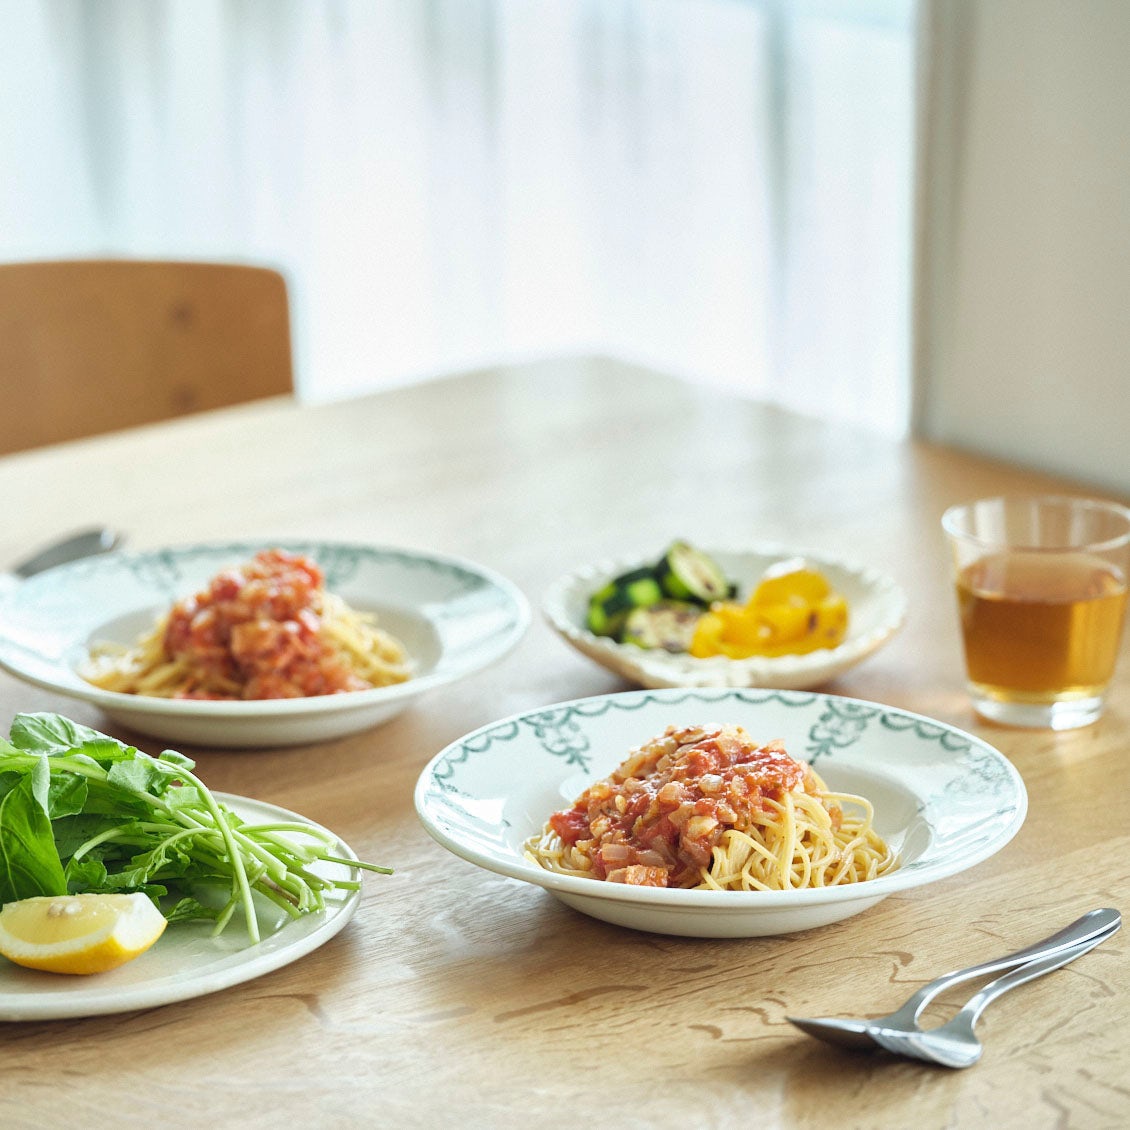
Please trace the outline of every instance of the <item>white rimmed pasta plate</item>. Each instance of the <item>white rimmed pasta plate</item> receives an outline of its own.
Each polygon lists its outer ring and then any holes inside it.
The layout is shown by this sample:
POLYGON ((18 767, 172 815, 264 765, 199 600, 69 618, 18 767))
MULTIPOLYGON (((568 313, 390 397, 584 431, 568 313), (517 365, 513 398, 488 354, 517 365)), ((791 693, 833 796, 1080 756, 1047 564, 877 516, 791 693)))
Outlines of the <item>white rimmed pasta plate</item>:
POLYGON ((601 665, 642 687, 753 687, 787 689, 811 689, 824 684, 877 651, 895 635, 905 621, 907 602, 903 590, 889 577, 869 567, 813 550, 765 543, 745 549, 724 550, 706 547, 706 551, 739 587, 739 600, 746 599, 768 567, 798 557, 822 572, 849 604, 849 624, 846 639, 837 647, 820 649, 806 654, 732 659, 723 656, 704 658, 645 649, 596 635, 585 627, 589 597, 617 575, 654 562, 659 552, 647 559, 623 559, 584 566, 556 580, 544 594, 542 608, 546 620, 566 642, 601 665))
POLYGON ((415 794, 416 809, 428 833, 457 856, 495 873, 542 887, 574 909, 615 924, 658 933, 704 937, 745 937, 783 934, 825 925, 864 911, 892 893, 932 883, 978 864, 1002 848, 1020 829, 1027 811, 1027 794, 1018 772, 996 749, 972 735, 926 717, 874 703, 816 693, 758 689, 661 689, 600 696, 544 707, 484 726, 447 747, 432 759, 419 778, 415 794), (744 727, 756 742, 782 738, 793 757, 812 763, 831 789, 868 796, 875 808, 875 827, 898 854, 898 867, 874 880, 829 888, 773 892, 682 890, 635 887, 546 871, 525 857, 522 846, 556 809, 568 808, 588 783, 607 774, 633 748, 672 725, 733 723, 744 727))
POLYGON ((498 574, 465 560, 405 549, 336 543, 285 541, 209 544, 88 558, 52 569, 13 586, 0 603, 0 666, 24 681, 97 705, 112 720, 135 731, 172 742, 229 748, 295 745, 332 739, 380 724, 406 708, 418 695, 466 676, 501 658, 517 644, 529 624, 529 604, 516 586, 498 574), (368 690, 306 698, 254 701, 200 701, 141 696, 104 690, 84 680, 78 672, 98 643, 130 645, 176 600, 200 590, 217 573, 271 547, 308 555, 325 571, 326 587, 359 611, 376 613, 379 624, 403 642, 416 669, 409 681, 368 690))

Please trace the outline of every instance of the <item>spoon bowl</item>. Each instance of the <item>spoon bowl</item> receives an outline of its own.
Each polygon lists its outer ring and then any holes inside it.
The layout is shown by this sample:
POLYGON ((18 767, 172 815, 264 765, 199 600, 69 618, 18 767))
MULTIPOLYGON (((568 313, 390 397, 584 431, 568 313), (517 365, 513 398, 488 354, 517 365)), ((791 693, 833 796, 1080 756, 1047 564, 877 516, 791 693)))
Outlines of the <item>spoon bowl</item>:
POLYGON ((22 580, 58 565, 89 556, 111 552, 120 547, 125 538, 117 531, 103 527, 95 527, 65 537, 44 547, 12 568, 11 572, 22 580))

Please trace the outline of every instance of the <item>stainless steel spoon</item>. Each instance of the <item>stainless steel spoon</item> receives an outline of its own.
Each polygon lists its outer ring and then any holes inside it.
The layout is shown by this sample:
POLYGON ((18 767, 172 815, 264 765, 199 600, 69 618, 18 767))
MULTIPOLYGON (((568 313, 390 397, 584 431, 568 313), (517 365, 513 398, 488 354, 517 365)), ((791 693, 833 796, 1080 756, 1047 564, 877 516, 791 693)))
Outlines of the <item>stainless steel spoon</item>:
POLYGON ((59 565, 85 557, 111 552, 119 547, 124 541, 124 537, 115 531, 101 527, 81 531, 65 537, 44 547, 6 571, 0 570, 0 600, 18 589, 22 582, 32 576, 59 565))
POLYGON ((871 1035, 882 1048, 892 1053, 956 1069, 970 1067, 982 1057, 983 1047, 974 1032, 974 1026, 988 1004, 1008 991, 1067 964, 1095 947, 1115 933, 1118 925, 1067 950, 1061 950, 1045 958, 1032 961, 992 981, 973 996, 949 1022, 933 1029, 901 1031, 878 1027, 872 1027, 871 1035))
POLYGON ((41 549, 12 568, 10 572, 20 578, 24 579, 58 565, 82 558, 112 551, 120 546, 125 539, 120 533, 104 527, 97 527, 72 534, 41 549))
POLYGON ((917 990, 899 1009, 889 1015, 873 1019, 808 1018, 786 1017, 790 1022, 808 1034, 824 1041, 851 1048, 864 1049, 882 1046, 875 1036, 875 1030, 918 1032, 917 1018, 930 1001, 956 984, 1060 954, 1094 938, 1101 942, 1121 925, 1121 913, 1111 908, 1101 908, 1089 912, 1044 940, 1005 956, 945 974, 917 990))

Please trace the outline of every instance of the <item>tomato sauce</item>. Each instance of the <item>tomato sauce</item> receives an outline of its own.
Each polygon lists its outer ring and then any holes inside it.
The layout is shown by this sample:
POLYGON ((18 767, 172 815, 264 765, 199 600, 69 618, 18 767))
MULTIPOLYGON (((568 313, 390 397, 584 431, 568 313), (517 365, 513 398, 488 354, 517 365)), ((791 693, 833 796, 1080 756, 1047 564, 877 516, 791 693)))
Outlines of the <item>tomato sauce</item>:
POLYGON ((305 557, 271 549, 257 554, 250 562, 219 574, 200 592, 173 605, 164 633, 164 647, 170 658, 184 661, 191 677, 187 687, 177 697, 201 699, 273 699, 315 696, 365 689, 371 686, 347 668, 321 634, 324 578, 319 566, 305 557))
POLYGON ((661 737, 639 748, 613 774, 589 787, 571 808, 554 814, 548 823, 566 845, 576 846, 592 860, 594 878, 648 886, 693 886, 699 881, 701 868, 710 862, 713 847, 729 827, 748 824, 747 815, 770 800, 779 801, 786 792, 806 787, 809 769, 789 756, 780 742, 756 746, 740 727, 682 728, 670 726, 661 737))

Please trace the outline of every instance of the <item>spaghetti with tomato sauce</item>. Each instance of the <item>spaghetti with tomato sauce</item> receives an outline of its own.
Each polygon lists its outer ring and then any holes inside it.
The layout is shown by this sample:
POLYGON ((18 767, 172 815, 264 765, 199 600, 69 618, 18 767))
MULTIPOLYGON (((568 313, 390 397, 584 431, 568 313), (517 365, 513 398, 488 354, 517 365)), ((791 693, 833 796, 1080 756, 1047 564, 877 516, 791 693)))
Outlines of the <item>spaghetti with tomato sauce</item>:
POLYGON ((812 767, 791 758, 780 741, 758 746, 739 726, 673 727, 636 749, 607 777, 586 788, 572 807, 552 814, 540 834, 526 842, 527 856, 549 870, 606 881, 644 886, 733 890, 782 890, 835 885, 871 879, 894 867, 894 856, 873 827, 873 808, 864 797, 830 792, 812 767))
POLYGON ((412 671, 403 644, 376 626, 375 617, 355 611, 325 588, 323 572, 316 563, 301 555, 270 548, 257 554, 251 561, 218 573, 202 591, 176 602, 154 628, 129 649, 99 648, 85 677, 107 690, 182 699, 275 699, 319 696, 367 689, 407 680, 412 671))

